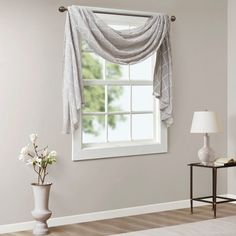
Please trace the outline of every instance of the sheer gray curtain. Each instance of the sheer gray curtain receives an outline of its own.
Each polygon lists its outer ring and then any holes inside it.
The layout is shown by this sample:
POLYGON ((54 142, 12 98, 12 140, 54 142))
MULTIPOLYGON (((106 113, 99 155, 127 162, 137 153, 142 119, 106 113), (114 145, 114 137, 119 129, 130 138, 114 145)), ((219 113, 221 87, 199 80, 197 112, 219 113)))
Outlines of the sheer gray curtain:
POLYGON ((165 122, 168 126, 173 123, 172 114, 172 69, 170 43, 169 37, 170 23, 169 17, 164 14, 154 14, 146 21, 144 25, 134 29, 118 31, 113 29, 100 19, 97 15, 87 8, 76 6, 70 6, 68 10, 65 27, 64 72, 63 103, 64 108, 63 117, 63 133, 69 133, 78 127, 80 118, 79 114, 83 104, 83 85, 81 63, 81 51, 80 46, 81 36, 97 54, 111 62, 119 64, 134 64, 144 60, 151 55, 156 52, 156 63, 154 71, 153 86, 153 95, 160 99, 161 120, 165 122))

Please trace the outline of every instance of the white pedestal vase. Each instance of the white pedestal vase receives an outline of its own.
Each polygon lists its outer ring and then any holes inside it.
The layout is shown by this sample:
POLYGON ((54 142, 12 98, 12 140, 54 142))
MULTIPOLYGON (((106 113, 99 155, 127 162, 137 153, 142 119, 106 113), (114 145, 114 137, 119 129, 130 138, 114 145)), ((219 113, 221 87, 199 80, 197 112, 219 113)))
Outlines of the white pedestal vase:
POLYGON ((48 209, 49 196, 50 190, 52 184, 43 184, 45 185, 32 184, 33 189, 34 201, 34 210, 31 212, 36 222, 33 230, 33 234, 36 235, 44 235, 48 234, 49 230, 48 229, 47 221, 51 216, 52 212, 48 209))

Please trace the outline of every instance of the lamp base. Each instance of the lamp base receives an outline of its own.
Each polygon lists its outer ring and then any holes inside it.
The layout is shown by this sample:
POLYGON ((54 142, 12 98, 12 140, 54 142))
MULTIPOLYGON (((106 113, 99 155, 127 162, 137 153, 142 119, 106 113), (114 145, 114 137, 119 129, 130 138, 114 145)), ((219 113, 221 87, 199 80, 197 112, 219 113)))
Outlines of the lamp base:
POLYGON ((209 163, 213 163, 215 159, 215 153, 211 147, 210 149, 209 142, 209 136, 210 135, 206 134, 204 136, 204 146, 198 151, 198 155, 201 162, 201 163, 205 164, 209 163))
POLYGON ((206 164, 213 163, 215 159, 215 152, 209 147, 202 147, 198 152, 198 156, 201 162, 201 163, 206 164))

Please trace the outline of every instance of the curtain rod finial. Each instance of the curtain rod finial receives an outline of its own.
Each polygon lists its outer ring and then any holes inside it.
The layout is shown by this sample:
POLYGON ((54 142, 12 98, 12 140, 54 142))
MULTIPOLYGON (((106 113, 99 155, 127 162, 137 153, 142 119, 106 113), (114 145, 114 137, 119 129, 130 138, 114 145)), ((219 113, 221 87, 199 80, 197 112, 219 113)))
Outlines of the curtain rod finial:
POLYGON ((171 15, 171 20, 172 22, 176 21, 176 17, 173 15, 172 17, 171 15))
POLYGON ((60 6, 58 10, 61 12, 63 12, 67 11, 67 7, 66 9, 64 6, 61 6, 61 8, 60 6))

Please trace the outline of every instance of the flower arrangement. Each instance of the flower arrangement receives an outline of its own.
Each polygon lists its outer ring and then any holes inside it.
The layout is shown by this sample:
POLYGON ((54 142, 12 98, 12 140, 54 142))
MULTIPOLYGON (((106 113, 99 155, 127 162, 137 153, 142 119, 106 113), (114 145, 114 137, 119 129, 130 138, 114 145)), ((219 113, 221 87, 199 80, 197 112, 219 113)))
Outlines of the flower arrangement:
POLYGON ((40 185, 44 185, 45 179, 45 178, 48 174, 47 170, 48 166, 54 164, 52 163, 56 163, 56 159, 57 155, 56 151, 52 151, 48 152, 48 148, 47 146, 41 149, 40 150, 38 146, 36 143, 38 136, 37 134, 31 134, 29 137, 31 142, 26 146, 22 148, 20 152, 19 159, 20 160, 24 161, 27 165, 32 165, 34 170, 37 174, 38 178, 37 179, 37 184, 40 185))

